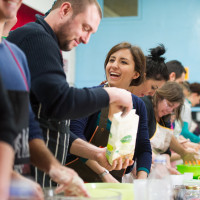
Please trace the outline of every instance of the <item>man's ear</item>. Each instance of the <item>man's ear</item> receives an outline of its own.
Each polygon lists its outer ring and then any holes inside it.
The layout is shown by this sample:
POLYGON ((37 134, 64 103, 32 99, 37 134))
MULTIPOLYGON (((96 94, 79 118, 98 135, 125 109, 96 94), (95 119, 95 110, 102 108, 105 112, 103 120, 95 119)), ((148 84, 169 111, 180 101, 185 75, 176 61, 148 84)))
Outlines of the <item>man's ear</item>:
POLYGON ((171 72, 173 73, 170 73, 169 78, 170 81, 175 81, 176 80, 176 76, 175 72, 171 72))
POLYGON ((68 2, 64 2, 60 7, 60 15, 62 19, 64 17, 71 14, 72 12, 72 7, 70 3, 68 2))

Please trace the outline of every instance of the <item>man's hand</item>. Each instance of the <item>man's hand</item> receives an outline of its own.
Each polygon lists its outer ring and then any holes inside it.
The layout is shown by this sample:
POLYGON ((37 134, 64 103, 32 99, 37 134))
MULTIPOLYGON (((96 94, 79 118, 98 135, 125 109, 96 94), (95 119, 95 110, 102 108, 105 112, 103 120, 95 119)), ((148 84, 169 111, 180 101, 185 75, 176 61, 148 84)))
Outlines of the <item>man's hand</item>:
POLYGON ((60 165, 61 166, 52 167, 49 172, 49 174, 53 181, 54 181, 61 185, 57 188, 56 187, 55 193, 57 193, 64 192, 66 196, 82 196, 89 197, 89 194, 88 194, 83 181, 82 180, 77 174, 75 171, 67 167, 60 165))
POLYGON ((129 161, 131 160, 127 159, 123 162, 122 163, 122 158, 115 160, 112 165, 110 165, 105 155, 106 155, 106 148, 99 148, 97 155, 96 153, 96 158, 95 160, 103 167, 110 171, 115 170, 119 170, 124 169, 133 164, 134 162, 133 160, 129 161))
POLYGON ((123 89, 112 87, 106 87, 108 88, 104 88, 107 92, 109 96, 110 100, 110 104, 114 104, 113 103, 124 113, 121 114, 126 115, 133 107, 132 101, 132 97, 131 93, 123 89))

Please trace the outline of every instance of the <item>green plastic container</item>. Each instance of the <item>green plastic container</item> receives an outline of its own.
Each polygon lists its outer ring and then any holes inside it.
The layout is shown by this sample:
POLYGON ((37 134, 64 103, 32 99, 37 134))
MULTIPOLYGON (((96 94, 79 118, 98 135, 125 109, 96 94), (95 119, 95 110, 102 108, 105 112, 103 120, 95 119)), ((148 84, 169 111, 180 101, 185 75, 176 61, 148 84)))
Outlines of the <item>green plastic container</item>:
POLYGON ((87 190, 89 190, 89 194, 92 188, 95 191, 92 193, 98 192, 98 190, 102 190, 105 194, 110 191, 115 191, 120 192, 122 196, 122 200, 133 200, 134 198, 134 187, 132 183, 88 183, 84 184, 86 185, 87 190))
POLYGON ((196 179, 200 179, 200 166, 198 165, 177 165, 177 170, 182 174, 189 172, 193 173, 193 178, 196 179))

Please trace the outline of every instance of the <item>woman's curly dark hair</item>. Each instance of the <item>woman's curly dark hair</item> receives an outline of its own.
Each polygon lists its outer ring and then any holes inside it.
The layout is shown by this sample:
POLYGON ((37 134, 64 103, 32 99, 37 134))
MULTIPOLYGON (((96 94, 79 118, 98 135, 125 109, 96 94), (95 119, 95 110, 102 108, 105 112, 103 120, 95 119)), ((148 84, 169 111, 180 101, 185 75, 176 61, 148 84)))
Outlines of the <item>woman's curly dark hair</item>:
POLYGON ((150 56, 149 54, 146 58, 146 78, 147 80, 151 79, 160 81, 163 80, 167 81, 169 79, 168 70, 166 65, 164 61, 165 61, 165 58, 161 56, 166 52, 166 50, 163 44, 161 44, 155 48, 152 48, 148 51, 150 51, 150 56))

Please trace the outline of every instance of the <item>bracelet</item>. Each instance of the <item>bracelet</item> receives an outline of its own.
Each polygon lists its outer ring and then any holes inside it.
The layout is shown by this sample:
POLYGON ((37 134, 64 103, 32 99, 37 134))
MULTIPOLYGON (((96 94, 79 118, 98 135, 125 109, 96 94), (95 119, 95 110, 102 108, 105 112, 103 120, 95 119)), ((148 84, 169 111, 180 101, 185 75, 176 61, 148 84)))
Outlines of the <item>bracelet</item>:
POLYGON ((99 174, 99 177, 102 178, 107 174, 109 174, 109 172, 106 168, 105 171, 103 173, 99 174))

